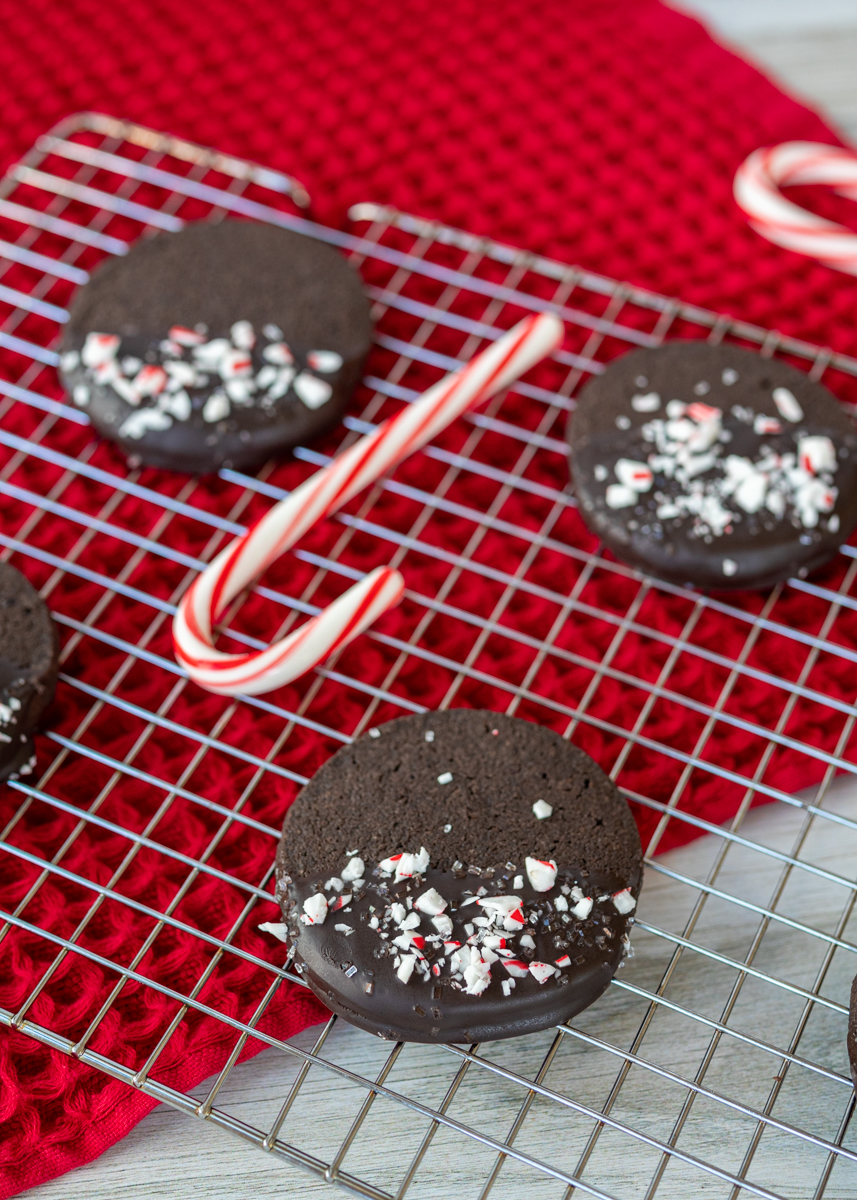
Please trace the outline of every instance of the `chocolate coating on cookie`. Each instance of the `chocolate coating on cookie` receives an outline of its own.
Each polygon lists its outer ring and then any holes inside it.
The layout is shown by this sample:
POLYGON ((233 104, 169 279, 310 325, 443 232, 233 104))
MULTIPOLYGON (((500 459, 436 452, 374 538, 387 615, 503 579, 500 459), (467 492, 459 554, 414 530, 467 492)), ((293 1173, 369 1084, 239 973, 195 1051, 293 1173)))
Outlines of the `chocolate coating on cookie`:
POLYGON ((35 765, 34 750, 30 736, 54 693, 58 669, 58 641, 56 629, 44 603, 27 579, 8 563, 0 563, 0 780, 30 773, 35 765))
POLYGON ((710 589, 769 587, 793 575, 804 577, 832 557, 857 525, 857 435, 851 419, 827 389, 790 366, 739 347, 687 341, 628 353, 586 386, 570 422, 571 469, 582 516, 618 558, 667 581, 710 589))
POLYGON ((601 770, 584 752, 542 726, 488 712, 461 709, 397 719, 342 749, 317 772, 287 814, 277 860, 277 892, 298 971, 327 1006, 351 1022, 389 1039, 448 1042, 503 1038, 544 1028, 573 1016, 602 994, 627 950, 627 931, 643 875, 639 837, 627 803, 601 770))
POLYGON ((339 420, 358 378, 372 338, 368 303, 358 276, 339 252, 309 237, 271 226, 239 221, 199 223, 137 243, 126 256, 102 263, 76 296, 64 334, 60 372, 74 403, 86 411, 101 434, 119 443, 127 454, 151 465, 202 474, 227 466, 246 470, 322 433, 339 420))

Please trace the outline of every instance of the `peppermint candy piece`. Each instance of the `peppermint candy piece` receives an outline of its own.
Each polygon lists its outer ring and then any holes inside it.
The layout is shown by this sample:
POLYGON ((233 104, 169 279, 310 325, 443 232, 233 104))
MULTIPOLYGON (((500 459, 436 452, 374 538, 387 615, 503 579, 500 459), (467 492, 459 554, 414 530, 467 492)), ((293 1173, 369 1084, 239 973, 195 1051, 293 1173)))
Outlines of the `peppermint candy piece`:
POLYGON ((525 860, 525 867, 530 884, 536 892, 548 892, 554 885, 557 873, 557 865, 553 860, 543 861, 528 856, 525 860))
POLYGON ((303 902, 303 912, 300 917, 301 922, 307 925, 319 925, 324 923, 328 912, 328 906, 326 898, 320 893, 315 893, 303 902))

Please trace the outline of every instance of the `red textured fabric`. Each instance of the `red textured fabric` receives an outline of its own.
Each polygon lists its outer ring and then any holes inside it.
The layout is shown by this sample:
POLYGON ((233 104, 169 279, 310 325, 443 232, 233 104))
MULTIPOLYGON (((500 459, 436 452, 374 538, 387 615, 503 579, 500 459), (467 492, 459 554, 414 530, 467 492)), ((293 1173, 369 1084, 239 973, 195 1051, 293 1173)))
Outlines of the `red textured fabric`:
MULTIPOLYGON (((310 188, 318 219, 341 226, 353 201, 377 199, 854 354, 854 281, 763 241, 750 231, 730 195, 735 168, 756 146, 792 139, 838 141, 823 122, 710 39, 701 26, 651 0, 438 5, 427 0, 291 1, 102 4, 94 0, 2 0, 0 163, 11 164, 58 118, 91 107, 294 173, 310 188)), ((154 1106, 150 1098, 16 1032, 0 1035, 0 1198, 91 1160, 154 1106)), ((128 982, 88 1046, 140 1070, 179 1010, 176 1002, 128 982)), ((116 983, 116 975, 77 955, 61 962, 27 1016, 69 1037, 81 1037, 116 983)), ((188 924, 224 937, 270 961, 279 953, 256 930, 243 915, 248 892, 204 877, 193 882, 175 912, 188 924)), ((192 1011, 181 1020, 153 1076, 186 1089, 222 1066, 234 1040, 219 1022, 192 1011)), ((166 928, 134 968, 185 993, 213 961, 201 940, 166 928)), ((0 1003, 15 1010, 55 958, 44 938, 15 933, 0 943, 0 1003)), ((218 1010, 246 1020, 261 999, 267 979, 244 959, 217 962, 197 997, 218 1010)), ((96 953, 128 963, 155 923, 140 912, 108 900, 81 941, 96 953)), ((187 880, 187 867, 144 847, 122 879, 126 896, 161 911, 187 880)), ((93 894, 53 877, 24 910, 26 920, 67 937, 90 908, 93 894)), ((129 849, 122 837, 88 827, 62 859, 63 866, 106 885, 129 849)), ((179 798, 157 824, 156 840, 193 857, 207 847, 221 820, 179 798)), ((269 867, 270 839, 233 825, 211 858, 218 869, 257 885, 269 867)), ((33 806, 11 836, 22 849, 49 858, 75 828, 74 816, 33 806)), ((169 656, 168 624, 130 602, 115 601, 103 628, 169 656)), ((193 780, 193 789, 230 808, 253 773, 225 755, 209 753, 193 780)), ((155 819, 162 792, 132 781, 111 791, 104 818, 142 832, 155 819)), ((259 1027, 284 1037, 323 1017, 323 1009, 302 990, 283 987, 259 1027)), ((50 786, 73 802, 92 804, 110 773, 73 757, 59 768, 50 786)), ((734 692, 731 708, 771 727, 781 714, 784 696, 745 678, 734 692)), ((132 718, 114 709, 96 716, 89 731, 103 751, 121 759, 139 731, 132 718)), ((84 638, 73 652, 69 672, 104 687, 124 658, 84 638)), ((807 657, 800 645, 762 635, 751 662, 788 678, 798 678, 807 657)), ((658 704, 652 737, 690 751, 700 728, 684 705, 658 704)), ((278 719, 244 711, 229 726, 230 742, 263 755, 281 730, 278 719)), ((623 783, 664 798, 676 780, 656 756, 634 750, 623 783)), ((798 706, 788 732, 832 751, 845 719, 798 706)), ((751 775, 758 759, 757 738, 718 727, 711 757, 751 775)), ((629 635, 613 665, 655 680, 665 660, 663 645, 629 635)), ((702 775, 691 793, 694 810, 715 821, 732 814, 741 795, 702 775)), ((211 730, 224 702, 188 688, 170 708, 171 719, 211 730)), ((152 709, 165 702, 172 681, 138 663, 123 683, 123 694, 152 709)), ((334 747, 305 728, 291 735, 284 767, 308 775, 334 747)), ((765 778, 787 791, 819 779, 823 766, 783 752, 765 778)), ((697 641, 727 656, 743 647, 744 632, 709 612, 694 632, 697 641)), ((852 668, 828 654, 806 681, 820 690, 853 701, 852 668)), ((266 780, 253 794, 252 817, 275 825, 295 787, 266 780)), ((4 908, 18 904, 39 873, 23 860, 5 859, 0 896, 4 908)), ((689 659, 680 690, 703 700, 718 695, 724 671, 689 659)), ((592 602, 622 615, 637 590, 606 574, 593 580, 592 602)), ((596 716, 628 727, 630 692, 615 680, 600 687, 596 716)), ((146 769, 177 779, 190 753, 183 739, 164 737, 146 769)), ((128 547, 96 538, 79 561, 109 574, 125 568, 128 547)), ((438 704, 447 682, 438 672, 415 666, 403 682, 419 703, 438 704)), ((70 735, 88 710, 89 699, 61 688, 50 723, 70 735)), ((66 578, 57 602, 82 620, 101 595, 97 586, 66 578)), ((826 606, 795 592, 779 619, 819 632, 826 606)), ((569 702, 580 693, 580 671, 554 667, 539 676, 544 694, 569 702)), ((183 575, 144 564, 133 585, 166 600, 183 575)), ((573 581, 568 560, 545 554, 534 581, 566 594, 573 581)), ((688 601, 661 599, 650 624, 678 636, 688 615, 688 601)), ((458 656, 469 648, 456 624, 439 618, 430 630, 433 648, 458 656)), ((44 519, 29 540, 61 556, 69 549, 64 524, 44 519)), ((364 704, 331 690, 329 718, 338 728, 354 727, 364 704)), ((348 670, 378 676, 380 650, 364 639, 348 652, 348 670)), ((492 534, 481 544, 480 560, 514 570, 517 552, 492 534)), ((599 730, 581 726, 577 740, 608 765, 616 743, 599 730)), ((497 589, 471 586, 454 600, 471 611, 489 613, 497 589)), ((79 478, 63 494, 63 503, 93 508, 98 487, 79 478)), ((351 563, 374 567, 390 550, 357 537, 351 563)), ((27 485, 44 493, 58 481, 57 469, 31 462, 27 485)), ((227 516, 236 493, 208 482, 205 505, 227 516)), ((430 560, 409 585, 436 592, 446 570, 430 560)), ((64 453, 83 454, 91 435, 71 428, 61 434, 64 453)), ((508 698, 474 686, 460 701, 501 707, 508 698)), ((287 590, 296 595, 311 579, 311 567, 291 564, 287 590)), ((596 658, 610 643, 604 625, 584 629, 596 658)), ((451 520, 435 528, 437 541, 457 547, 458 526, 451 520)), ((386 517, 404 530, 413 516, 404 499, 386 517)), ((7 789, 0 799, 0 827, 22 799, 7 789)), ((209 534, 198 530, 176 547, 199 554, 209 534)), ((339 533, 320 529, 306 543, 321 553, 339 533)), ((408 636, 406 604, 383 628, 408 636)), ((26 437, 34 421, 16 406, 12 429, 26 437)), ((525 497, 507 518, 535 527, 525 497)), ((44 585, 51 569, 21 560, 34 582, 44 585)), ((525 619, 538 632, 552 614, 535 606, 525 619)), ((177 495, 184 482, 161 475, 157 485, 177 495)), ((853 650, 857 625, 836 632, 853 650)), ((577 623, 557 640, 573 649, 577 623)), ((246 521, 265 506, 261 500, 235 518, 246 521)), ((108 462, 114 451, 101 446, 92 462, 108 462)), ((653 813, 640 812, 644 833, 654 827, 653 813)), ((757 612, 764 600, 751 596, 740 602, 757 612)), ((838 564, 827 580, 836 587, 844 569, 838 564)), ((306 683, 286 697, 294 707, 306 683)))

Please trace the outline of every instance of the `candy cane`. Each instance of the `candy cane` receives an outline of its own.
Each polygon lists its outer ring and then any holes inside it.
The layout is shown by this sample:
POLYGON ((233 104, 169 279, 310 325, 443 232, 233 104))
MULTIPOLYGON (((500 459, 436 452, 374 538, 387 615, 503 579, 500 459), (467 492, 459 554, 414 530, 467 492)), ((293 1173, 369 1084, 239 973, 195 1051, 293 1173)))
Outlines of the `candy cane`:
POLYGON ((749 215, 751 226, 760 234, 774 243, 815 258, 832 268, 857 276, 857 236, 845 227, 803 209, 782 196, 778 187, 803 184, 829 184, 846 198, 857 199, 857 156, 845 149, 810 142, 789 142, 754 151, 739 168, 734 178, 734 195, 738 205, 749 215))
POLYGON ((213 648, 212 627, 231 600, 314 525, 431 439, 461 414, 503 389, 559 345, 563 336, 563 323, 550 313, 526 318, 460 370, 446 377, 394 418, 388 420, 294 490, 244 534, 224 549, 193 583, 180 604, 172 626, 176 658, 194 681, 211 691, 225 695, 265 693, 295 679, 354 638, 401 599, 405 583, 400 573, 386 566, 375 569, 322 612, 282 640, 259 652, 226 654, 213 648))

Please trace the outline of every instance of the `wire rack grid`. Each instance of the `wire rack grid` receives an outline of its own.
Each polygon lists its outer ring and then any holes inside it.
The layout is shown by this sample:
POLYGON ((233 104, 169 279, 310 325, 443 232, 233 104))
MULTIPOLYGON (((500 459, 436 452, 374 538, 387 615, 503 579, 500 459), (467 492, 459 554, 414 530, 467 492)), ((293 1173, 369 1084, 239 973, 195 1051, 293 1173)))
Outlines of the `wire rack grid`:
POLYGON ((853 548, 820 581, 793 580, 764 597, 712 598, 653 582, 604 557, 578 520, 566 475, 564 425, 578 385, 619 351, 681 335, 736 340, 799 363, 851 400, 857 360, 371 203, 355 206, 347 234, 294 213, 309 200, 299 183, 281 174, 106 116, 82 114, 61 123, 9 172, 0 192, 2 552, 37 578, 62 633, 61 720, 40 738, 38 775, 10 784, 14 801, 0 839, 5 864, 29 869, 17 903, 1 914, 0 951, 25 937, 42 947, 44 969, 29 995, 0 1014, 5 1025, 326 1180, 371 1198, 438 1194, 596 1196, 842 1196, 855 1193, 857 1146, 848 1131, 854 1103, 844 1046, 850 976, 857 813, 841 799, 834 776, 852 776, 855 708, 846 690, 857 656, 853 548), (436 705, 477 704, 545 721, 596 753, 642 815, 648 871, 632 959, 597 1006, 551 1033, 483 1047, 386 1046, 331 1019, 311 1041, 281 1038, 265 1024, 284 988, 303 986, 264 942, 243 939, 260 919, 273 919, 271 863, 282 809, 318 761, 381 719, 424 709, 426 696, 436 705), (228 469, 209 482, 143 472, 89 435, 86 414, 65 404, 52 369, 69 296, 93 264, 142 235, 228 214, 275 222, 339 246, 363 273, 377 323, 376 344, 343 445, 529 311, 552 308, 565 319, 570 338, 552 361, 387 478, 291 554, 288 573, 235 603, 223 622, 223 640, 255 647, 273 608, 287 628, 381 560, 400 566, 410 584, 402 612, 366 634, 359 657, 340 653, 285 696, 210 702, 191 687, 168 653, 169 615, 193 576, 250 517, 331 457, 335 439, 249 477, 228 469), (208 1017, 227 1040, 224 1066, 203 1091, 174 1087, 161 1069, 184 1021, 208 1017), (236 1116, 229 1103, 232 1072, 250 1042, 282 1060, 282 1090, 254 1123, 236 1116), (104 973, 104 997, 72 1033, 41 1015, 71 959, 104 973), (153 1038, 121 1055, 102 1051, 98 1038, 132 994, 171 1002, 173 1015, 153 1038), (111 956, 91 934, 106 906, 149 920, 149 934, 111 956), (208 959, 196 977, 171 976, 150 957, 167 933, 191 938, 208 959), (259 983, 244 1006, 212 1007, 207 988, 226 962, 254 971, 259 983), (240 897, 225 928, 185 908, 200 879, 240 897), (168 817, 180 803, 214 823, 192 853, 169 841, 168 817), (57 880, 86 900, 71 929, 38 902, 57 880), (107 875, 82 867, 73 849, 89 836, 120 844, 107 875), (236 830, 266 847, 254 876, 220 853, 236 830), (144 859, 167 873, 175 888, 153 900, 126 884, 144 859), (337 1090, 328 1146, 310 1119, 329 1083, 337 1090), (759 834, 752 807, 760 800, 777 801, 780 834, 759 834), (702 832, 706 851, 680 868, 666 848, 702 832), (140 821, 131 820, 116 798, 130 783, 146 790, 140 821), (731 795, 731 819, 720 825, 699 797, 731 795), (128 732, 122 753, 108 753, 98 730, 118 724, 128 732), (246 741, 247 720, 264 723, 265 745, 246 741), (229 786, 213 793, 205 768, 213 763, 229 786))

